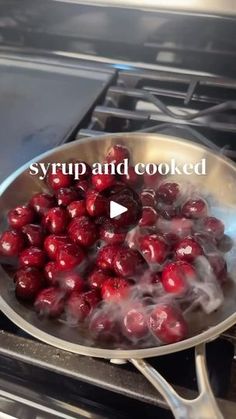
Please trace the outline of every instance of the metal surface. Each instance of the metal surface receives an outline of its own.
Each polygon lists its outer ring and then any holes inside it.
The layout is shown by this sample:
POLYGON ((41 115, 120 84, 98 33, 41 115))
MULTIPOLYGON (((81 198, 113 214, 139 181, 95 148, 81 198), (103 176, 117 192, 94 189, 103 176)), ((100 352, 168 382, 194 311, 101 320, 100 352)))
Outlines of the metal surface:
POLYGON ((156 11, 160 10, 169 11, 185 12, 194 13, 206 14, 219 15, 236 15, 236 6, 234 0, 187 0, 142 0, 53 0, 65 3, 78 3, 88 5, 106 6, 115 7, 120 7, 137 8, 143 10, 150 10, 156 11))
MULTIPOLYGON (((40 320, 35 313, 22 305, 15 298, 12 283, 5 272, 1 267, 0 286, 0 296, 1 309, 9 318, 23 329, 37 338, 57 347, 80 354, 105 358, 121 358, 131 360, 157 388, 162 389, 162 394, 169 402, 171 408, 177 419, 187 418, 190 412, 191 419, 198 418, 194 404, 190 405, 187 401, 174 394, 172 389, 158 373, 154 374, 152 367, 143 361, 138 362, 139 358, 156 356, 181 350, 198 345, 216 337, 236 322, 235 302, 236 294, 236 285, 234 276, 225 292, 225 302, 217 311, 208 316, 196 316, 191 326, 191 336, 182 342, 153 348, 124 350, 106 347, 102 348, 93 347, 89 335, 84 331, 79 334, 60 321, 40 320), (170 402, 174 396, 174 403, 170 402), (186 406, 191 406, 186 411, 186 406), (142 368, 139 363, 143 363, 142 368)), ((174 156, 178 164, 189 162, 195 164, 205 157, 207 164, 207 174, 203 176, 191 176, 189 180, 194 183, 201 191, 214 196, 213 215, 219 215, 224 222, 227 232, 234 241, 235 237, 234 224, 236 208, 236 199, 233 192, 236 180, 236 166, 231 162, 220 155, 186 141, 158 135, 134 134, 111 135, 83 140, 69 144, 41 156, 37 160, 43 162, 55 162, 66 161, 79 155, 81 159, 91 163, 101 161, 108 147, 113 144, 123 142, 132 150, 134 163, 141 161, 145 163, 152 161, 156 163, 169 162, 174 156), (218 179, 217 184, 214 179, 218 179)), ((11 208, 28 200, 33 193, 46 188, 30 174, 25 167, 15 173, 2 184, 1 189, 0 211, 3 215, 11 208)), ((201 393, 194 403, 205 412, 207 418, 210 417, 207 409, 218 418, 222 417, 209 390, 209 386, 204 362, 198 362, 199 357, 203 357, 201 346, 197 346, 196 362, 201 393)), ((228 259, 234 261, 232 253, 228 259)), ((230 268, 234 270, 235 266, 231 264, 230 268)))

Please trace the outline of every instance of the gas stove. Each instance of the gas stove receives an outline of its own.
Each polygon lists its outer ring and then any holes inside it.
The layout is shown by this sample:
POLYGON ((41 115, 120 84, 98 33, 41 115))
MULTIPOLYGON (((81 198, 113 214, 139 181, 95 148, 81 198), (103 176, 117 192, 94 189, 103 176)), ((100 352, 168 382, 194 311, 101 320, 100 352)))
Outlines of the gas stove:
MULTIPOLYGON (((77 2, 62 2, 46 1, 44 6, 25 1, 22 9, 13 1, 9 7, 4 0, 1 4, 0 32, 2 43, 0 50, 0 71, 4 74, 10 73, 7 86, 0 82, 1 97, 8 99, 1 102, 0 124, 9 140, 1 159, 1 180, 18 167, 41 152, 66 142, 110 132, 155 132, 188 139, 204 145, 224 154, 236 161, 236 79, 232 78, 235 52, 234 18, 228 15, 220 18, 212 15, 167 12, 162 10, 153 12, 128 9, 82 5, 77 2), (119 30, 125 20, 125 32, 129 31, 129 38, 119 30), (216 31, 218 27, 221 32, 221 44, 216 31), (195 39, 183 37, 190 33, 195 35, 195 39), (206 35, 211 41, 206 45, 206 35), (12 112, 9 119, 9 105, 12 112)), ((0 417, 33 418, 144 418, 172 418, 171 414, 164 400, 130 364, 118 365, 107 361, 83 357, 54 348, 35 340, 12 324, 4 315, 0 314, 0 417)), ((207 359, 212 385, 220 406, 226 417, 230 419, 236 416, 234 365, 233 361, 236 332, 234 328, 207 345, 207 359)), ((183 395, 190 398, 196 395, 193 350, 183 352, 154 359, 150 361, 175 387, 183 395)))

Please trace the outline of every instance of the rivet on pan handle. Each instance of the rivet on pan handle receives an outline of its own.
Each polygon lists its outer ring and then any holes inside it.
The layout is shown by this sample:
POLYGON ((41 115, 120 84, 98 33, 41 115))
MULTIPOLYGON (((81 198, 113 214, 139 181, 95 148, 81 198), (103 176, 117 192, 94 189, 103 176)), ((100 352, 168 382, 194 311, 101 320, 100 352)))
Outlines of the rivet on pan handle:
POLYGON ((211 388, 208 378, 205 359, 205 344, 200 344, 195 349, 195 358, 196 372, 199 391, 199 396, 193 400, 188 400, 180 397, 169 383, 163 378, 161 374, 145 361, 141 359, 130 359, 130 361, 148 380, 162 395, 169 405, 176 419, 223 419, 223 416, 218 407, 211 388))

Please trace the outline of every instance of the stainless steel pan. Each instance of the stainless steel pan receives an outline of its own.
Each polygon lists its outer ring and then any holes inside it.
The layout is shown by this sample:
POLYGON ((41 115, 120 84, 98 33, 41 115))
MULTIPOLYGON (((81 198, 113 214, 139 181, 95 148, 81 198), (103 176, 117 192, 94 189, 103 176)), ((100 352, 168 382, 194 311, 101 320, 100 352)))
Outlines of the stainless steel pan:
MULTIPOLYGON (((219 419, 223 417, 217 406, 208 381, 204 357, 205 348, 204 343, 214 339, 224 331, 236 322, 236 280, 233 276, 235 260, 235 247, 227 255, 232 276, 232 281, 226 289, 225 303, 219 310, 208 316, 198 316, 193 324, 192 335, 184 341, 159 347, 152 347, 145 349, 124 350, 92 346, 87 333, 79 334, 76 330, 56 321, 40 320, 35 313, 22 305, 15 299, 13 285, 5 271, 0 266, 0 309, 16 324, 30 334, 47 343, 65 350, 84 355, 105 358, 115 360, 121 359, 129 361, 146 377, 168 402, 176 418, 181 419, 219 419), (195 346, 196 360, 196 371, 200 394, 196 399, 191 401, 181 398, 159 373, 150 366, 144 359, 183 350, 195 346)), ((235 241, 236 227, 236 166, 230 161, 223 157, 193 143, 187 141, 156 134, 134 134, 123 134, 109 135, 73 142, 38 157, 35 161, 48 162, 63 162, 75 157, 90 163, 101 161, 108 147, 116 143, 125 143, 132 151, 134 162, 150 163, 169 162, 171 158, 175 158, 177 162, 182 163, 188 162, 195 163, 205 157, 207 164, 207 176, 191 175, 188 180, 195 183, 199 189, 214 196, 213 211, 223 219, 226 227, 226 231, 235 241)), ((24 203, 29 199, 32 194, 43 189, 43 184, 37 177, 29 175, 28 164, 8 177, 0 187, 0 213, 3 220, 6 212, 17 204, 24 203)))

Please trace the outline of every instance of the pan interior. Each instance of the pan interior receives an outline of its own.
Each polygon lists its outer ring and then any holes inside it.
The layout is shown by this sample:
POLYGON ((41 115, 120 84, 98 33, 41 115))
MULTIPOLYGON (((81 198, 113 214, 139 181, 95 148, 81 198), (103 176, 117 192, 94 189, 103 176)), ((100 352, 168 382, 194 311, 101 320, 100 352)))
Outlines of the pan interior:
MULTIPOLYGON (((112 144, 123 143, 131 149, 134 163, 159 163, 163 162, 170 163, 173 158, 178 164, 191 163, 196 164, 202 159, 206 159, 206 175, 191 175, 187 176, 188 181, 195 184, 200 192, 209 196, 212 203, 212 214, 221 218, 225 225, 226 234, 230 236, 235 244, 236 236, 236 196, 235 192, 236 178, 236 168, 234 164, 220 155, 214 154, 207 149, 187 141, 154 134, 135 134, 118 134, 82 140, 68 144, 44 155, 34 160, 40 162, 64 162, 74 158, 92 163, 102 161, 105 153, 112 144)), ((137 358, 160 355, 193 346, 203 341, 212 339, 236 322, 235 308, 236 304, 236 280, 235 276, 236 268, 236 249, 234 244, 227 256, 227 260, 232 280, 225 288, 225 302, 220 309, 208 316, 199 312, 194 318, 191 330, 192 335, 184 341, 169 345, 144 349, 140 348, 130 350, 112 349, 108 347, 93 347, 87 329, 79 333, 78 329, 69 327, 61 322, 49 320, 40 320, 33 311, 17 301, 15 297, 12 281, 4 270, 0 266, 0 308, 10 319, 27 332, 48 343, 66 350, 82 354, 107 358, 137 358)), ((35 176, 30 175, 27 167, 12 175, 1 188, 0 209, 2 228, 4 228, 4 221, 7 211, 17 205, 24 204, 34 193, 47 190, 46 185, 35 176)), ((177 175, 177 181, 186 180, 186 176, 177 175)))

